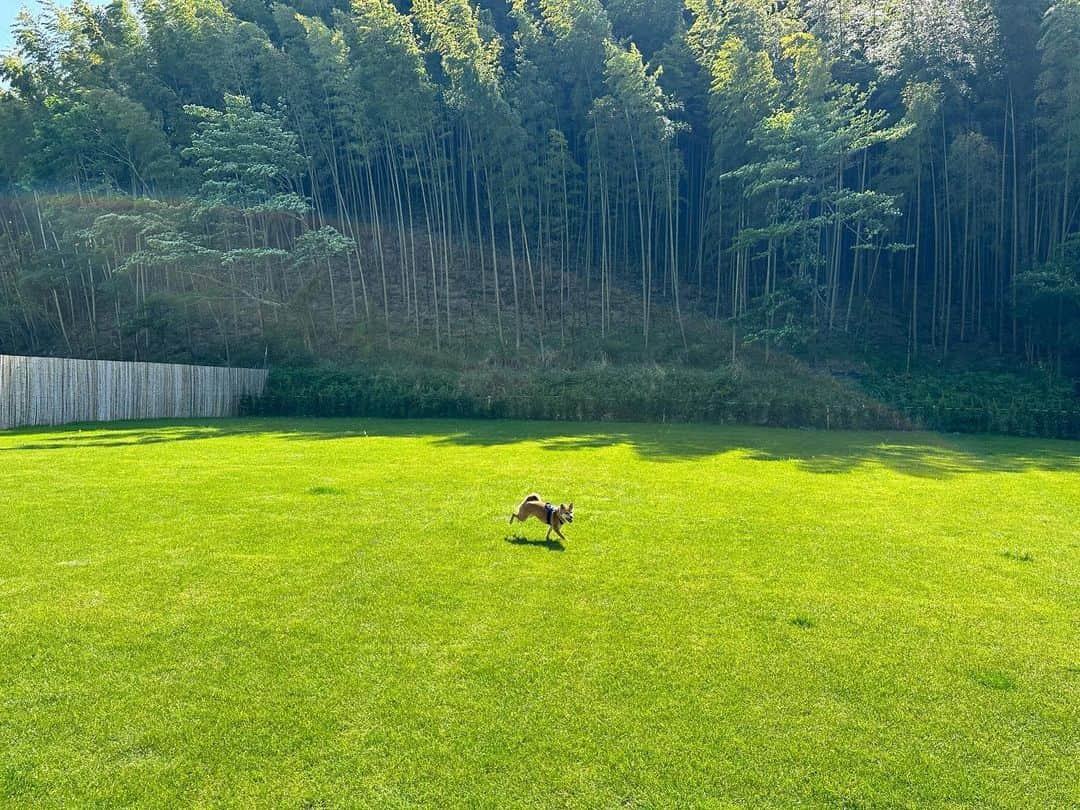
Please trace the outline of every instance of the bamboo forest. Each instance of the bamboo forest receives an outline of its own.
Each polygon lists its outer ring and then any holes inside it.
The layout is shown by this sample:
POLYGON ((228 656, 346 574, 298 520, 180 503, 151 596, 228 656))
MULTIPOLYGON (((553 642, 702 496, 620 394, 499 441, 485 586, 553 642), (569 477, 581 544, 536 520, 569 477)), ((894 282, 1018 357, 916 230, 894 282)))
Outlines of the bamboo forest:
POLYGON ((836 359, 910 375, 923 368, 947 375, 983 369, 1035 375, 1067 390, 1080 370, 1080 0, 801 0, 291 0, 73 0, 18 15, 0 71, 0 351, 124 359, 291 365, 402 357, 434 367, 466 362, 508 365, 625 361, 714 368, 836 359))

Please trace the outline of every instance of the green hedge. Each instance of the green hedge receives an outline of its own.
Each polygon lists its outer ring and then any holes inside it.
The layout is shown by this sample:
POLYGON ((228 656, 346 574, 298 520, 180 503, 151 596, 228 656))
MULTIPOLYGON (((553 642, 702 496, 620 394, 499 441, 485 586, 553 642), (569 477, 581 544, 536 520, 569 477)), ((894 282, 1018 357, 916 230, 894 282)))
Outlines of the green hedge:
POLYGON ((342 369, 279 368, 272 370, 264 397, 247 403, 245 411, 253 415, 505 418, 588 421, 638 421, 736 423, 799 427, 848 428, 895 428, 907 425, 896 413, 823 377, 820 385, 793 386, 782 371, 751 376, 725 370, 643 367, 594 367, 571 371, 538 368, 529 370, 479 369, 460 371, 395 366, 342 369))
POLYGON ((1070 439, 1080 438, 1080 404, 1067 383, 1049 379, 1044 376, 1006 373, 975 372, 935 373, 879 375, 863 385, 875 399, 890 403, 911 422, 930 429, 946 432, 991 433, 1070 439))
POLYGON ((917 378, 909 375, 880 376, 855 388, 827 376, 783 369, 731 371, 647 366, 597 366, 568 371, 553 369, 474 369, 462 371, 426 367, 374 365, 348 369, 320 368, 273 368, 264 397, 245 403, 245 412, 254 415, 344 417, 351 416, 491 418, 579 421, 636 421, 725 423, 839 429, 897 429, 924 428, 946 432, 996 433, 1057 438, 1080 438, 1080 409, 1066 388, 1048 388, 1016 376, 968 374, 917 378))
POLYGON ((964 433, 990 433, 1047 438, 1080 439, 1080 409, 1054 409, 1025 407, 1021 405, 990 402, 982 406, 957 407, 930 403, 919 406, 909 405, 902 408, 902 413, 912 422, 936 431, 964 433))

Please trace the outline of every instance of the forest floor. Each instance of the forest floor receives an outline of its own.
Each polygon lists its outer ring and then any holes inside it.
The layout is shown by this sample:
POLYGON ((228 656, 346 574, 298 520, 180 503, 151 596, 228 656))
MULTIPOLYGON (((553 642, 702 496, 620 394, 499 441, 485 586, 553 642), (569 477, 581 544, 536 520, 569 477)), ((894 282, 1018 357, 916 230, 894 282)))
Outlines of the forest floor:
POLYGON ((0 803, 15 806, 485 806, 489 807, 884 806, 1075 806, 1080 800, 1075 766, 1080 737, 1080 443, 909 433, 846 433, 726 427, 427 421, 236 420, 29 430, 0 434, 0 741, 0 803), (510 510, 530 491, 577 506, 565 543, 545 542, 541 523, 507 525, 510 510))

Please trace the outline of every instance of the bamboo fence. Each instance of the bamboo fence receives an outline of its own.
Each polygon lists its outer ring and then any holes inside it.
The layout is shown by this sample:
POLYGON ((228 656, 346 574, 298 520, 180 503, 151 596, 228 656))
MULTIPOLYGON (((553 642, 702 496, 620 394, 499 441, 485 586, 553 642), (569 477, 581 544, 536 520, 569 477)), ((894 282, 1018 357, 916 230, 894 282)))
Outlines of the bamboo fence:
POLYGON ((236 415, 242 398, 261 396, 268 374, 267 370, 137 362, 108 361, 0 355, 0 429, 37 425, 53 425, 76 422, 195 417, 222 417, 236 415))

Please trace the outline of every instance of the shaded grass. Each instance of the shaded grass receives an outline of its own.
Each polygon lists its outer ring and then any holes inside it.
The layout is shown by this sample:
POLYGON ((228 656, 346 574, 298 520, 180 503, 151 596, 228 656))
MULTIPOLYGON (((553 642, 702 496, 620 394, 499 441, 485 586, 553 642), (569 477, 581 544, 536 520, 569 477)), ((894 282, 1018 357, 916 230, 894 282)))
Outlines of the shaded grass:
POLYGON ((1007 674, 991 670, 984 670, 971 673, 972 680, 981 685, 989 689, 1004 690, 1011 690, 1016 688, 1015 680, 1007 674))
POLYGON ((567 547, 559 540, 554 538, 550 539, 532 539, 518 535, 506 537, 506 542, 516 545, 537 547, 552 551, 565 551, 567 547))
POLYGON ((1034 562, 1034 557, 1030 552, 1022 551, 1006 550, 1001 553, 1004 558, 1020 562, 1027 563, 1034 562))
POLYGON ((319 485, 310 488, 307 490, 309 494, 318 496, 333 495, 340 495, 345 494, 343 489, 326 485, 319 485))
POLYGON ((793 806, 1068 806, 1076 803, 1080 646, 1080 444, 881 433, 824 433, 767 429, 485 422, 243 420, 22 431, 0 435, 0 486, 5 494, 0 557, 0 801, 19 806, 125 805, 340 806, 793 806), (524 493, 576 503, 567 543, 544 542, 545 527, 533 521, 507 533, 506 518, 524 493))

